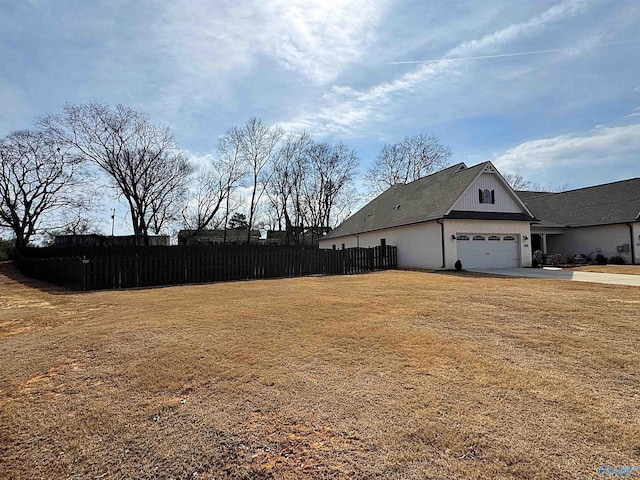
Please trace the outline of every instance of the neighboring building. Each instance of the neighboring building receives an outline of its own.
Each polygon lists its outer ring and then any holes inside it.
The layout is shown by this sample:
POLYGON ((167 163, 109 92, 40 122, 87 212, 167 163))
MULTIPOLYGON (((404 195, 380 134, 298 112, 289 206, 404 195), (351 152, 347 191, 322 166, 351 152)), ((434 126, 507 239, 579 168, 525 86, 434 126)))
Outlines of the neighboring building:
POLYGON ((289 230, 267 230, 267 241, 277 245, 296 245, 296 235, 298 235, 298 244, 304 246, 317 245, 319 240, 324 235, 331 231, 331 227, 310 227, 306 228, 302 227, 293 227, 289 230))
POLYGON ((441 268, 452 269, 459 258, 464 268, 531 266, 531 224, 536 218, 489 161, 472 167, 461 163, 410 183, 393 186, 373 200, 319 241, 321 248, 369 247, 384 244, 396 245, 398 249, 398 266, 402 268, 441 268))
POLYGON ((531 228, 533 250, 540 250, 544 253, 557 253, 562 255, 564 259, 571 258, 578 254, 590 256, 594 259, 599 254, 607 258, 618 256, 623 258, 626 263, 640 264, 640 177, 627 180, 557 193, 533 192, 517 192, 525 204, 540 221, 531 228))
MULTIPOLYGON (((107 247, 136 246, 136 237, 132 235, 128 236, 107 236, 95 234, 86 234, 84 235, 59 235, 54 237, 54 246, 59 247, 107 247)), ((162 236, 149 236, 149 246, 170 246, 170 236, 160 235, 162 236)))
MULTIPOLYGON (((200 245, 223 244, 247 244, 248 229, 227 229, 225 234, 225 229, 214 229, 212 230, 202 230, 198 232, 194 230, 181 230, 178 234, 178 245, 200 245)), ((260 230, 251 230, 250 239, 250 244, 256 244, 260 243, 260 230)))

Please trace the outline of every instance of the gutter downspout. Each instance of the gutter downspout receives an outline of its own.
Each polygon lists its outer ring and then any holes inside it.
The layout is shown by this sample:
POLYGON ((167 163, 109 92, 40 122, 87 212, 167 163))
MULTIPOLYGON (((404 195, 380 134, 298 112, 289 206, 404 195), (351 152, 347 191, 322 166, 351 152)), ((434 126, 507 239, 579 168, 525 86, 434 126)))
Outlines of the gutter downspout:
POLYGON ((444 225, 441 221, 441 219, 437 219, 436 221, 441 227, 441 242, 442 264, 441 268, 445 270, 445 246, 444 229, 444 225))
POLYGON ((353 235, 356 237, 356 247, 360 248, 359 247, 359 235, 357 234, 353 235))
POLYGON ((635 258, 636 260, 635 247, 635 242, 633 234, 633 223, 626 223, 629 228, 630 234, 630 238, 631 258, 631 262, 633 265, 637 264, 635 258))

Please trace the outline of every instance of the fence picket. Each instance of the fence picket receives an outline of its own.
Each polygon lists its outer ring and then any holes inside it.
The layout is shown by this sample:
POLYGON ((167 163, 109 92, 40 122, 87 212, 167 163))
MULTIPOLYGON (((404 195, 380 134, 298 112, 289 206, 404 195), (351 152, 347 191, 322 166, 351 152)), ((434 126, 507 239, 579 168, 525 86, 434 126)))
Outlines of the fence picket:
POLYGON ((77 290, 121 289, 134 287, 224 281, 231 280, 304 276, 312 274, 357 274, 379 269, 395 268, 397 264, 397 247, 388 245, 369 248, 353 248, 334 250, 303 247, 255 246, 189 246, 155 247, 70 248, 52 247, 37 249, 29 248, 21 250, 16 256, 16 265, 26 275, 77 290))

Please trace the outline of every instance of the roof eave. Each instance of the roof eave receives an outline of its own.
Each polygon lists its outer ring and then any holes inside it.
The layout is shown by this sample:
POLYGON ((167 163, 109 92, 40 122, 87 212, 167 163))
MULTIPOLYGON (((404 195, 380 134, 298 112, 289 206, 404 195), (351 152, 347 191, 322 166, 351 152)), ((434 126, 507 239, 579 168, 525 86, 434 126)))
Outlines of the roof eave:
MULTIPOLYGON (((392 225, 387 225, 383 227, 374 228, 351 233, 347 233, 336 235, 326 236, 319 239, 320 240, 328 240, 338 238, 356 236, 368 233, 385 230, 393 228, 397 228, 416 225, 418 224, 425 223, 433 222, 440 219, 444 219, 446 217, 440 216, 438 217, 428 218, 414 221, 401 223, 392 225)), ((336 229, 331 233, 336 233, 337 231, 336 229)))

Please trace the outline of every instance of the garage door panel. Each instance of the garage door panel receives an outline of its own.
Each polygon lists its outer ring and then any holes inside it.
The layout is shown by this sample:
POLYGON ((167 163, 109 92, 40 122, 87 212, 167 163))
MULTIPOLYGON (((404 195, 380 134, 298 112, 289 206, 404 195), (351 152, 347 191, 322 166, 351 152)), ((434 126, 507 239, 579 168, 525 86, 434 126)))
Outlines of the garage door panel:
POLYGON ((469 233, 457 235, 457 247, 458 259, 462 262, 463 268, 500 268, 517 267, 520 265, 518 252, 518 245, 517 236, 506 234, 498 234, 469 233))

